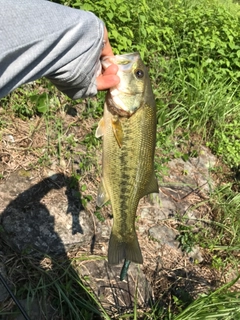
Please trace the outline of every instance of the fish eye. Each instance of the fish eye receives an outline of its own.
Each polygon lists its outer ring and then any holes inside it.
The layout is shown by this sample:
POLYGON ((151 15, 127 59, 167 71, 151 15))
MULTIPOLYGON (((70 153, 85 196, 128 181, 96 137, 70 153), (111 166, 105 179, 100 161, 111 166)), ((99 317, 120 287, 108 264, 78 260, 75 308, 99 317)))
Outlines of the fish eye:
POLYGON ((135 75, 138 79, 142 79, 144 76, 144 71, 140 69, 138 69, 135 71, 135 75))

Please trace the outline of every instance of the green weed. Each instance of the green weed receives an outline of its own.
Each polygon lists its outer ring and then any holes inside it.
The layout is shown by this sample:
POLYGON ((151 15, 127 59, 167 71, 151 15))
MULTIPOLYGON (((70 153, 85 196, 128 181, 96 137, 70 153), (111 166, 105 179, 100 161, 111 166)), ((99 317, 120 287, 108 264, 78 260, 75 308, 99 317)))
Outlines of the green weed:
POLYGON ((184 252, 188 253, 192 251, 193 247, 196 243, 196 240, 192 230, 194 228, 191 226, 180 224, 177 228, 177 229, 179 233, 176 238, 177 241, 179 241, 179 246, 184 252))
POLYGON ((210 319, 226 319, 231 320, 236 319, 240 319, 240 309, 239 304, 240 300, 239 293, 229 292, 228 289, 230 287, 237 281, 238 281, 240 276, 238 277, 228 284, 223 286, 214 292, 208 295, 204 295, 196 300, 191 304, 182 312, 178 316, 174 317, 174 320, 186 320, 191 319, 195 320, 210 319))

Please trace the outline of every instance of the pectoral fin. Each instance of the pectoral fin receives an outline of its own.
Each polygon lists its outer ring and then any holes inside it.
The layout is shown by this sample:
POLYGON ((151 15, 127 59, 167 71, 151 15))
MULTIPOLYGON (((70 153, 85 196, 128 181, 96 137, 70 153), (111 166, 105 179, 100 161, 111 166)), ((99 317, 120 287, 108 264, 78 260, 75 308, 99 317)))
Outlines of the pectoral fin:
POLYGON ((114 116, 112 119, 112 127, 114 135, 118 144, 120 148, 122 147, 123 139, 123 132, 121 122, 118 116, 114 116))
POLYGON ((95 137, 98 138, 104 135, 104 131, 105 127, 104 119, 102 118, 101 118, 98 124, 98 126, 96 130, 95 137))
POLYGON ((152 176, 148 185, 146 189, 145 189, 143 194, 142 197, 145 195, 147 195, 153 193, 159 193, 159 189, 157 180, 153 171, 152 176))
POLYGON ((100 207, 104 205, 108 200, 110 200, 109 196, 104 186, 103 180, 102 180, 99 186, 98 193, 96 201, 97 206, 100 207))

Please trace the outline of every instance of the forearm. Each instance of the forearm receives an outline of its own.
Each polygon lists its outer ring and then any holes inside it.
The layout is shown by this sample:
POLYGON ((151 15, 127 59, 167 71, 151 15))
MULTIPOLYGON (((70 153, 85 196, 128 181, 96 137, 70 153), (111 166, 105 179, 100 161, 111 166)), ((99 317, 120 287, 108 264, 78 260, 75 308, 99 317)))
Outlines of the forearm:
POLYGON ((73 9, 68 7, 42 0, 0 0, 0 97, 4 96, 11 91, 22 84, 46 76, 62 91, 71 97, 75 99, 96 94, 97 90, 96 85, 96 71, 100 66, 100 62, 99 58, 102 50, 104 28, 103 24, 96 16, 91 13, 73 9))

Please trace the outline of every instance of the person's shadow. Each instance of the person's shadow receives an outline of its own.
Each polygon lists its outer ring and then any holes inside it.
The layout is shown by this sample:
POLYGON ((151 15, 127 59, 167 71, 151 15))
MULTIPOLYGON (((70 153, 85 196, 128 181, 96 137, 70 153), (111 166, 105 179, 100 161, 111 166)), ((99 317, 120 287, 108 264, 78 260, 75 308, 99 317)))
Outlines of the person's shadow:
MULTIPOLYGON (((33 300, 43 301, 37 309, 42 311, 37 318, 33 311, 29 311, 32 316, 37 320, 44 319, 60 319, 59 311, 64 319, 68 319, 67 315, 73 314, 74 319, 86 319, 88 314, 92 314, 92 318, 97 319, 101 316, 96 304, 85 289, 78 275, 71 266, 71 263, 67 256, 66 247, 55 228, 55 218, 50 213, 44 202, 44 198, 48 193, 54 189, 59 190, 66 186, 66 196, 67 200, 66 213, 72 215, 72 226, 67 226, 63 223, 62 228, 71 228, 70 232, 73 236, 78 233, 83 234, 83 229, 80 223, 80 216, 82 208, 81 195, 77 179, 67 177, 63 174, 56 174, 51 177, 45 179, 17 195, 15 199, 11 200, 5 209, 0 214, 1 231, 0 234, 0 251, 2 248, 6 258, 8 254, 14 257, 12 264, 8 262, 7 266, 11 271, 11 276, 9 279, 13 287, 22 287, 20 299, 31 298, 30 287, 32 291, 33 300), (40 286, 40 282, 40 278, 43 283, 40 286)), ((53 193, 53 201, 56 200, 53 193)), ((58 208, 54 207, 55 213, 58 208)), ((10 188, 7 184, 5 188, 10 188)), ((11 318, 3 318, 7 320, 11 318)))

